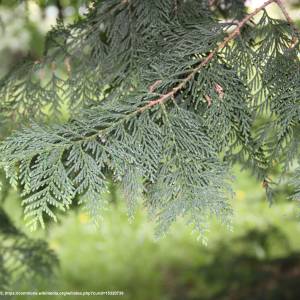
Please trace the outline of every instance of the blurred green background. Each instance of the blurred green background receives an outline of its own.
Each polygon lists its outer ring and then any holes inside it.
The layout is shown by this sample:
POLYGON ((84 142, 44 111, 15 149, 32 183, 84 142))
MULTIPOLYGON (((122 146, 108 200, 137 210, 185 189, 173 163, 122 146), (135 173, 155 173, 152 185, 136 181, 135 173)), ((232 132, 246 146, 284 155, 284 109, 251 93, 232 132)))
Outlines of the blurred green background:
MULTIPOLYGON (((237 166, 234 171, 235 177, 234 186, 235 196, 232 200, 234 216, 231 228, 225 227, 214 221, 208 231, 205 238, 200 239, 179 219, 167 235, 157 240, 154 235, 154 225, 147 218, 145 211, 140 207, 134 218, 129 220, 122 196, 114 185, 106 196, 114 203, 96 226, 88 215, 79 207, 66 215, 61 215, 60 220, 57 224, 50 224, 45 231, 25 232, 32 237, 45 239, 56 253, 60 261, 60 267, 56 272, 56 277, 50 280, 45 277, 43 281, 15 287, 15 290, 33 291, 37 289, 47 291, 102 291, 113 290, 124 291, 125 295, 121 299, 148 300, 182 300, 186 299, 221 300, 293 300, 300 299, 300 223, 298 203, 289 201, 284 185, 276 191, 275 202, 271 207, 266 199, 263 187, 247 172, 241 172, 237 166)), ((0 77, 7 73, 14 64, 25 56, 28 51, 38 59, 43 53, 45 35, 58 18, 62 18, 68 23, 84 14, 86 1, 56 0, 25 1, 19 5, 19 1, 1 0, 0 8, 0 77)), ((8 195, 4 204, 5 209, 20 228, 24 228, 20 199, 15 191, 7 191, 8 195)), ((299 8, 291 6, 289 8, 293 16, 300 18, 299 8)), ((255 6, 259 1, 249 1, 249 5, 255 6)), ((294 5, 298 1, 289 1, 294 5)), ((104 296, 100 299, 112 298, 104 296)))
MULTIPOLYGON (((163 299, 206 299, 277 300, 288 299, 295 300, 300 298, 299 280, 300 276, 300 226, 297 203, 290 202, 282 196, 270 207, 265 198, 264 189, 246 172, 242 173, 235 169, 236 179, 234 186, 236 194, 233 200, 234 216, 232 228, 225 228, 213 221, 205 240, 199 240, 181 220, 176 223, 168 234, 158 240, 154 238, 154 225, 148 220, 144 211, 139 209, 134 219, 128 220, 126 209, 121 194, 115 191, 105 197, 114 197, 115 205, 105 213, 98 226, 94 225, 89 216, 83 211, 79 209, 61 217, 59 223, 48 226, 47 230, 27 234, 46 239, 52 249, 57 253, 60 263, 56 276, 51 282, 47 281, 35 285, 23 286, 20 290, 72 291, 96 291, 117 290, 126 292, 123 299, 163 299)), ((22 219, 22 211, 15 192, 10 192, 9 200, 5 204, 6 211, 14 213, 10 215, 20 227, 24 227, 22 219)), ((105 299, 110 297, 100 297, 105 299)))

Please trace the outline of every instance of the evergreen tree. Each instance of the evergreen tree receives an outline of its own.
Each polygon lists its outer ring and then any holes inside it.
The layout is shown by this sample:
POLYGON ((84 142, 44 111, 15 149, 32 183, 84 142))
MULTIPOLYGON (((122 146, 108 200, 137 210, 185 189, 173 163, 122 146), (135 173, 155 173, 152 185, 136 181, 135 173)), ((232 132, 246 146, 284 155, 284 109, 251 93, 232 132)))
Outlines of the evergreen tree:
MULTIPOLYGON (((101 196, 108 188, 111 179, 121 184, 131 214, 141 198, 151 217, 158 222, 158 233, 164 232, 181 215, 201 233, 211 217, 216 216, 226 223, 230 219, 231 211, 230 167, 236 162, 252 170, 271 198, 271 171, 278 167, 284 176, 298 157, 299 149, 300 93, 299 32, 286 10, 281 0, 269 0, 248 14, 242 0, 107 0, 88 2, 88 13, 73 24, 66 25, 60 20, 47 36, 44 56, 38 59, 30 55, 0 81, 1 120, 4 124, 23 125, 7 137, 3 134, 0 162, 10 183, 22 193, 25 217, 30 228, 44 227, 45 218, 57 219, 57 210, 66 211, 74 201, 83 203, 96 217, 107 204, 101 196), (270 4, 278 6, 286 20, 272 19, 265 10, 270 4), (61 122, 67 108, 69 120, 61 122)), ((298 168, 291 183, 295 188, 295 199, 299 198, 300 184, 298 168)))

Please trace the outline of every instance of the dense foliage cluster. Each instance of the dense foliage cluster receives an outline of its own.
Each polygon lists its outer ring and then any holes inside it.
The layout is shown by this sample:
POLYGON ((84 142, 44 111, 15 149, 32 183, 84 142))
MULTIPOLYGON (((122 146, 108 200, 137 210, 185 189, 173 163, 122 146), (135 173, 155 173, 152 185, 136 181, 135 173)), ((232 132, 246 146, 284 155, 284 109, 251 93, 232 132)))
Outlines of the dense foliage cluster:
MULTIPOLYGON (((227 200, 230 196, 230 166, 237 162, 252 170, 270 195, 272 182, 268 175, 275 167, 280 168, 283 174, 289 170, 299 153, 300 73, 299 50, 299 33, 289 17, 281 1, 268 1, 255 11, 247 14, 243 1, 165 0, 108 0, 90 2, 88 14, 73 24, 65 25, 61 22, 47 35, 45 53, 41 59, 29 58, 19 64, 0 82, 1 118, 21 124, 30 123, 5 139, 1 145, 1 163, 11 183, 22 191, 26 219, 32 230, 43 224, 46 216, 56 219, 57 209, 66 210, 78 198, 95 216, 107 204, 100 195, 107 190, 110 179, 121 184, 131 214, 139 200, 143 200, 152 218, 158 222, 158 232, 164 231, 181 215, 199 231, 204 229, 208 219, 216 215, 226 222, 232 211, 227 200), (287 18, 283 21, 271 18, 265 9, 270 4, 276 4, 287 18), (55 125, 47 124, 49 117, 57 120, 55 125), (68 114, 68 121, 61 124, 61 117, 68 114)), ((297 176, 293 183, 300 190, 300 181, 297 176)))

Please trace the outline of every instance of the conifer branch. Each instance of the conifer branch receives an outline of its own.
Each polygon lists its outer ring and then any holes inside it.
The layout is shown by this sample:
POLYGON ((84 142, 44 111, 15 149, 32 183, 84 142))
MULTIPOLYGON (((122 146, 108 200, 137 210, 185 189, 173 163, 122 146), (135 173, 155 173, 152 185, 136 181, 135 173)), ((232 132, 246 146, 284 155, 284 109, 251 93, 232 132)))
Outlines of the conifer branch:
POLYGON ((174 97, 179 91, 183 89, 188 82, 193 79, 196 74, 213 59, 216 54, 226 46, 229 42, 235 38, 240 35, 240 31, 243 26, 257 14, 270 4, 276 2, 279 6, 280 1, 276 0, 268 0, 262 5, 256 9, 239 22, 236 23, 237 27, 224 39, 222 43, 217 46, 196 68, 194 68, 186 78, 169 92, 160 96, 159 98, 151 101, 143 107, 139 108, 139 112, 142 112, 158 104, 162 104, 169 99, 174 97))
MULTIPOLYGON (((159 224, 159 230, 165 230, 179 216, 185 216, 199 231, 213 214, 222 219, 230 215, 231 209, 227 199, 230 194, 228 164, 238 163, 252 171, 271 197, 272 182, 265 175, 271 173, 275 162, 288 169, 289 165, 299 154, 299 102, 300 98, 299 34, 293 30, 294 25, 280 0, 269 0, 248 15, 244 15, 244 5, 232 6, 234 15, 242 16, 230 22, 220 22, 215 18, 220 12, 216 9, 201 11, 204 2, 198 0, 184 1, 178 6, 178 17, 174 20, 174 0, 133 1, 127 0, 109 1, 96 1, 86 19, 69 27, 60 25, 49 36, 47 47, 52 56, 45 62, 25 62, 0 83, 0 97, 6 101, 3 121, 14 112, 28 116, 34 115, 37 106, 40 117, 49 103, 55 117, 59 115, 58 107, 68 99, 69 110, 86 107, 82 114, 76 116, 70 111, 70 121, 62 125, 33 124, 7 138, 0 145, 1 158, 0 163, 13 186, 21 185, 26 222, 33 229, 43 224, 45 214, 56 220, 56 209, 67 210, 74 199, 80 199, 93 216, 97 216, 106 204, 99 196, 106 191, 111 178, 122 185, 129 209, 132 213, 137 202, 144 198, 149 212, 159 224), (272 3, 280 7, 287 21, 280 21, 269 17, 264 8, 272 3), (256 120, 266 113, 273 118, 256 127, 256 120), (35 79, 42 71, 46 74, 42 83, 35 79), (164 107, 169 99, 174 105, 164 107), (257 13, 260 17, 254 22, 253 18, 257 13), (60 65, 65 70, 60 77, 60 65), (65 81, 65 73, 70 75, 65 81)), ((295 183, 296 189, 300 191, 299 174, 295 183)))

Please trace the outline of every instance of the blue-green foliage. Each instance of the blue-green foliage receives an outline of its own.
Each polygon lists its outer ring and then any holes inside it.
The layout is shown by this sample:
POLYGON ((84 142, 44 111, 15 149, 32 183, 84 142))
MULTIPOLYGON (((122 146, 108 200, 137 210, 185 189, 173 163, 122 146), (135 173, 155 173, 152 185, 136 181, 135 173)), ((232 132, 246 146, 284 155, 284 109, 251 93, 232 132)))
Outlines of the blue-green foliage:
POLYGON ((101 196, 111 179, 122 184, 131 214, 138 199, 142 199, 150 214, 159 224, 158 231, 165 231, 178 216, 186 216, 186 220, 201 231, 211 216, 216 215, 225 221, 231 212, 227 199, 230 194, 228 165, 238 162, 251 169, 270 194, 270 173, 275 165, 282 166, 285 172, 298 154, 297 129, 299 125, 299 34, 287 22, 271 19, 265 10, 261 10, 258 20, 245 23, 236 37, 221 46, 229 32, 235 30, 236 22, 220 22, 219 17, 227 15, 223 9, 231 8, 231 17, 238 21, 246 15, 241 1, 226 1, 226 5, 209 7, 209 1, 108 0, 92 2, 88 14, 73 25, 65 26, 61 22, 48 34, 45 55, 40 61, 26 62, 1 81, 0 90, 4 104, 3 116, 31 117, 33 108, 37 116, 36 123, 9 136, 1 145, 1 162, 13 184, 20 184, 24 198, 25 216, 32 230, 43 224, 46 214, 56 221, 56 209, 67 210, 75 199, 80 199, 95 216, 107 203, 101 196), (41 118, 45 111, 56 117, 60 112, 60 107, 67 104, 71 117, 65 125, 45 125, 41 118), (209 53, 214 53, 213 57, 202 66, 209 53))
POLYGON ((67 209, 76 195, 80 195, 90 208, 92 213, 105 203, 101 198, 101 193, 107 190, 107 174, 111 174, 115 181, 121 181, 130 207, 134 207, 137 200, 142 198, 144 191, 148 194, 146 205, 165 228, 178 216, 188 214, 199 228, 205 213, 223 215, 228 209, 226 198, 223 193, 227 188, 228 170, 218 159, 218 154, 206 132, 202 131, 202 122, 196 114, 177 107, 168 112, 165 108, 153 112, 149 111, 134 117, 127 114, 112 111, 101 106, 98 112, 86 119, 87 111, 83 120, 73 120, 69 125, 46 127, 35 124, 6 139, 1 150, 4 156, 10 159, 5 161, 8 173, 18 165, 18 177, 23 188, 23 205, 25 205, 25 217, 33 230, 39 222, 44 227, 43 217, 46 214, 56 220, 53 207, 63 210, 67 209), (159 127, 157 121, 165 123, 159 127), (21 137, 22 143, 18 144, 21 137))

